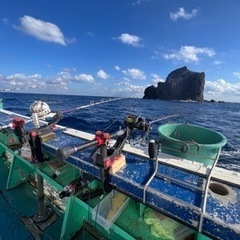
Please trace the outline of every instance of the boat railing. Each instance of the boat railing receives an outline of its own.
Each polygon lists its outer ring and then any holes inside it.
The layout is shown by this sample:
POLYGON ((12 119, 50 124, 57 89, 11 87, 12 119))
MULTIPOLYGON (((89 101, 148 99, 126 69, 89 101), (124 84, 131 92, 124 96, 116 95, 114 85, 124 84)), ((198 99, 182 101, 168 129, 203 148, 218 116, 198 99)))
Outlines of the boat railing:
POLYGON ((151 140, 149 143, 149 154, 151 159, 155 161, 155 168, 153 173, 148 180, 143 189, 143 202, 145 205, 146 197, 146 190, 148 186, 152 180, 156 175, 158 170, 158 154, 160 146, 159 143, 156 148, 156 144, 154 140, 151 140))
MULTIPOLYGON (((159 163, 164 164, 159 157, 159 156, 154 157, 156 158, 151 158, 155 163, 154 171, 153 172, 147 181, 143 188, 143 195, 142 200, 143 198, 143 204, 147 203, 146 202, 146 194, 148 187, 149 186, 151 182, 155 177, 164 179, 164 180, 176 183, 186 187, 190 189, 197 190, 202 192, 201 196, 202 196, 201 204, 200 208, 194 205, 193 208, 198 210, 200 215, 198 227, 198 231, 202 233, 203 225, 203 221, 205 216, 206 210, 207 200, 209 187, 213 172, 218 161, 221 149, 220 148, 216 156, 213 160, 213 163, 206 173, 201 175, 205 180, 205 184, 204 182, 201 187, 173 177, 172 176, 168 176, 164 174, 158 172, 159 164, 159 163)), ((179 201, 183 201, 179 199, 175 199, 175 201, 179 201)), ((188 203, 184 204, 187 205, 191 206, 192 205, 188 203)), ((188 172, 186 168, 184 171, 188 172)), ((196 175, 200 175, 199 174, 196 173, 196 175)))
POLYGON ((219 149, 218 154, 217 154, 214 162, 212 166, 212 167, 208 173, 206 177, 206 181, 204 189, 204 193, 202 197, 202 201, 201 212, 200 218, 198 231, 201 232, 202 232, 202 231, 204 216, 206 212, 206 208, 208 192, 210 182, 213 172, 214 169, 218 161, 220 154, 221 149, 219 149))

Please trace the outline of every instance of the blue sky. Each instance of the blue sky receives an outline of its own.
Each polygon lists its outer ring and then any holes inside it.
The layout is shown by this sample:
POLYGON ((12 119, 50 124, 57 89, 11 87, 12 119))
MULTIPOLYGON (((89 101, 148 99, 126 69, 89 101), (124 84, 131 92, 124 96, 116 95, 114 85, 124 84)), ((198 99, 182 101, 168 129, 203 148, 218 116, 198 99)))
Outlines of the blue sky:
POLYGON ((20 92, 91 95, 96 96, 143 97, 146 86, 156 85, 160 81, 165 81, 168 74, 175 69, 185 66, 191 71, 205 72, 205 88, 204 93, 205 99, 212 99, 236 102, 240 102, 240 35, 239 31, 240 11, 240 0, 171 0, 73 0, 69 1, 59 0, 14 0, 0 0, 0 75, 1 89, 16 89, 20 92))

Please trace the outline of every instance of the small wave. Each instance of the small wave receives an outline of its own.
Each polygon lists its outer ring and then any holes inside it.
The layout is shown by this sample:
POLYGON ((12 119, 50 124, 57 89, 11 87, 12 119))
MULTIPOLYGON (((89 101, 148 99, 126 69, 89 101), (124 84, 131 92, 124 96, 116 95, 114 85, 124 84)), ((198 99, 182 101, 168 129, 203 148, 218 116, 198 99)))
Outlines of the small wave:
POLYGON ((222 150, 227 152, 229 151, 233 152, 231 151, 239 152, 239 150, 231 144, 227 143, 222 149, 222 150))
POLYGON ((78 130, 83 130, 87 131, 91 128, 91 124, 85 120, 74 117, 73 117, 69 116, 71 117, 66 117, 62 119, 59 121, 59 125, 63 125, 64 126, 74 128, 78 130))
POLYGON ((218 167, 232 171, 235 171, 240 173, 239 165, 238 165, 235 163, 224 162, 223 160, 223 162, 219 161, 217 165, 218 167))

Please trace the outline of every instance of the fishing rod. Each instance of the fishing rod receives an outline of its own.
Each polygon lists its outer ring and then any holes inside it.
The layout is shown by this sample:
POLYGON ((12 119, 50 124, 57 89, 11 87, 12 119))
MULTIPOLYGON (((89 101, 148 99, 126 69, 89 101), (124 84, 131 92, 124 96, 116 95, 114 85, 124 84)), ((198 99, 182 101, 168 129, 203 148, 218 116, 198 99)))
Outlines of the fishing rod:
POLYGON ((21 120, 23 124, 25 124, 32 121, 33 120, 25 120, 24 118, 24 120, 21 118, 13 118, 12 122, 8 124, 0 126, 0 130, 6 129, 9 128, 16 128, 14 127, 18 124, 16 122, 21 120))
POLYGON ((101 131, 97 131, 94 139, 86 142, 77 146, 69 146, 58 148, 56 152, 56 156, 58 160, 64 161, 72 155, 78 152, 88 148, 95 147, 93 151, 89 157, 93 158, 93 161, 99 169, 100 173, 100 177, 102 184, 104 192, 109 192, 112 188, 109 182, 109 177, 110 169, 116 162, 118 166, 114 166, 118 169, 121 164, 125 165, 125 158, 122 154, 123 148, 132 130, 136 129, 144 131, 148 128, 148 123, 142 118, 135 115, 128 115, 124 120, 124 124, 126 128, 111 134, 102 132, 101 131), (118 138, 117 139, 113 146, 109 146, 109 141, 114 138, 118 138))
POLYGON ((111 99, 103 100, 96 102, 92 101, 91 103, 90 101, 90 104, 85 105, 69 109, 63 110, 60 112, 65 113, 73 112, 75 111, 86 108, 93 106, 94 106, 105 103, 114 101, 122 99, 123 98, 113 98, 111 99))
POLYGON ((129 115, 125 118, 124 123, 126 127, 126 129, 124 130, 120 130, 112 134, 101 132, 102 135, 96 135, 94 139, 85 143, 81 144, 77 146, 70 146, 59 148, 57 151, 57 158, 63 161, 75 153, 94 146, 99 146, 103 145, 103 142, 105 145, 106 140, 109 140, 113 138, 119 137, 125 134, 127 128, 127 133, 125 137, 127 138, 129 134, 129 131, 136 130, 140 130, 145 132, 146 133, 143 138, 144 141, 151 129, 151 125, 159 121, 173 117, 179 116, 181 114, 173 114, 175 115, 171 115, 156 119, 149 122, 148 122, 143 118, 139 116, 135 115, 129 115))
MULTIPOLYGON (((54 124, 51 120, 51 126, 48 126, 48 130, 52 125, 55 125, 63 116, 63 114, 70 113, 83 109, 93 106, 122 99, 123 98, 110 98, 110 99, 98 101, 96 102, 93 101, 86 105, 80 106, 74 108, 57 111, 51 111, 50 108, 47 103, 44 102, 40 100, 36 100, 30 107, 30 111, 32 112, 32 116, 25 120, 25 123, 32 122, 38 126, 38 128, 40 127, 39 124, 40 122, 44 124, 50 124, 45 119, 50 118, 54 119, 54 124)), ((4 129, 9 127, 13 127, 13 123, 11 123, 1 126, 0 125, 0 129, 4 129)), ((40 131, 41 127, 40 129, 37 130, 40 131)), ((26 118, 25 115, 24 118, 26 118)))
POLYGON ((167 119, 174 117, 180 116, 180 114, 172 114, 174 115, 170 115, 156 119, 149 122, 149 124, 148 128, 146 132, 142 138, 142 142, 141 140, 140 145, 144 145, 146 141, 146 138, 149 134, 151 129, 151 125, 154 123, 167 119))
MULTIPOLYGON (((111 99, 103 100, 96 102, 93 101, 86 105, 77 107, 76 108, 66 109, 59 112, 63 113, 67 113, 76 111, 82 109, 97 105, 104 103, 110 102, 122 99, 123 98, 111 98, 113 99, 109 98, 111 99)), ((40 88, 44 88, 47 86, 30 86, 26 87, 21 87, 9 88, 1 89, 0 87, 0 92, 18 91, 20 90, 33 89, 40 88)))
MULTIPOLYGON (((124 124, 127 128, 119 130, 114 133, 111 134, 102 132, 103 131, 97 131, 94 139, 86 142, 77 146, 70 146, 59 148, 57 151, 57 158, 63 161, 75 153, 91 147, 94 146, 100 146, 105 145, 108 140, 123 136, 124 134, 124 142, 123 146, 122 144, 115 143, 113 147, 122 149, 126 139, 127 139, 131 130, 137 129, 143 131, 147 131, 147 130, 149 126, 148 122, 145 121, 145 119, 136 115, 127 115, 124 120, 124 124)), ((122 143, 122 138, 121 141, 122 143)))
POLYGON ((49 107, 46 103, 41 101, 41 100, 36 101, 30 106, 30 110, 32 113, 32 118, 31 118, 35 126, 36 124, 37 126, 38 132, 42 131, 46 131, 51 130, 52 126, 56 125, 59 120, 63 117, 65 113, 70 113, 86 108, 109 102, 115 101, 121 99, 119 98, 115 98, 111 99, 103 100, 96 102, 90 102, 90 104, 85 105, 74 108, 52 112, 49 107), (40 122, 46 123, 49 125, 44 127, 40 127, 39 121, 40 122), (51 118, 51 122, 44 122, 40 120, 44 120, 47 118, 51 118))
POLYGON ((180 116, 180 114, 172 114, 174 115, 170 115, 156 119, 149 122, 150 126, 152 124, 160 121, 163 120, 174 117, 180 116))

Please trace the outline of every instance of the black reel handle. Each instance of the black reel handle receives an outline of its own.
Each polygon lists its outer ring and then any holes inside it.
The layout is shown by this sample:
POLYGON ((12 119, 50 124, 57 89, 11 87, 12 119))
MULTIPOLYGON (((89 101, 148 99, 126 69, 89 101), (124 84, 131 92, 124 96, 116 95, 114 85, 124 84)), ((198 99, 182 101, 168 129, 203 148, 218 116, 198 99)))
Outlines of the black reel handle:
POLYGON ((157 156, 157 149, 155 140, 152 139, 151 141, 150 139, 148 149, 149 156, 151 159, 155 159, 157 156))
MULTIPOLYGON (((66 160, 69 157, 75 153, 82 150, 95 146, 99 144, 99 141, 95 139, 90 141, 89 141, 85 143, 81 144, 77 146, 72 146, 64 147, 57 149, 56 155, 57 159, 61 160, 62 161, 66 160)), ((115 138, 120 136, 124 134, 126 130, 120 130, 110 135, 110 138, 115 138)))
MULTIPOLYGON (((146 122, 144 118, 139 117, 136 115, 129 115, 125 118, 124 123, 125 127, 126 125, 126 129, 124 130, 120 130, 110 135, 110 138, 116 138, 121 136, 125 134, 126 132, 126 138, 128 135, 129 130, 131 130, 136 129, 145 131, 149 130, 150 125, 146 122)), ((72 146, 59 148, 56 153, 58 159, 62 160, 63 161, 69 157, 73 154, 77 152, 88 148, 94 146, 101 146, 102 143, 98 141, 97 136, 95 139, 86 143, 82 144, 78 146, 72 146)))
POLYGON ((96 145, 98 141, 97 140, 93 140, 93 141, 88 142, 75 147, 75 146, 62 147, 62 148, 57 149, 56 155, 57 159, 61 160, 62 161, 63 161, 72 155, 77 152, 88 148, 96 145))

